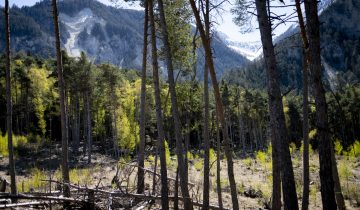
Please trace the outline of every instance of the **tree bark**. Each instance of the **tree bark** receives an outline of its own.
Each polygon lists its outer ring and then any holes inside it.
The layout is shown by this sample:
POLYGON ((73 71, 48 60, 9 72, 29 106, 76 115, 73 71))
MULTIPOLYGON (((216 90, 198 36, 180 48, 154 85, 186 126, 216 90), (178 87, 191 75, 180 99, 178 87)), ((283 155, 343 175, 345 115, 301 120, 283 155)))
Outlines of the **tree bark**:
POLYGON ((9 163, 9 168, 11 191, 12 195, 17 193, 16 185, 15 164, 14 155, 12 129, 12 118, 13 116, 11 90, 11 68, 10 55, 11 57, 10 48, 10 31, 9 8, 9 1, 5 0, 5 22, 6 44, 6 87, 7 115, 6 119, 7 125, 8 141, 9 163))
POLYGON ((87 145, 88 163, 91 163, 92 145, 92 132, 91 119, 91 115, 90 98, 89 94, 90 95, 89 91, 86 91, 85 95, 86 107, 86 115, 87 133, 86 138, 87 136, 87 145))
POLYGON ((221 164, 220 164, 221 159, 221 155, 220 150, 221 152, 221 147, 219 125, 218 116, 216 112, 216 123, 215 121, 216 126, 216 130, 217 148, 217 171, 216 180, 217 186, 218 204, 220 209, 223 209, 222 195, 221 182, 221 164))
POLYGON ((279 152, 280 147, 279 142, 276 141, 275 136, 276 136, 273 130, 271 130, 272 153, 272 177, 273 175, 272 184, 272 203, 271 205, 272 209, 276 210, 281 209, 281 165, 280 150, 279 152))
MULTIPOLYGON (((225 156, 226 154, 228 169, 228 176, 230 185, 232 202, 234 210, 239 210, 239 204, 238 202, 236 184, 234 176, 233 164, 232 149, 230 143, 229 136, 224 114, 224 110, 219 88, 217 80, 216 75, 215 69, 213 61, 211 48, 210 44, 210 40, 206 38, 206 33, 203 26, 198 9, 197 10, 196 4, 194 0, 189 0, 195 17, 197 26, 200 33, 201 38, 202 42, 205 52, 206 62, 208 66, 211 78, 215 96, 216 104, 218 115, 222 128, 224 140, 225 156)), ((206 0, 206 3, 209 4, 209 0, 206 0)))
MULTIPOLYGON (((61 121, 62 144, 62 177, 64 183, 69 183, 69 177, 68 154, 68 134, 67 109, 65 101, 66 100, 65 95, 65 85, 63 75, 63 69, 61 49, 60 40, 60 34, 58 16, 57 0, 52 0, 53 15, 55 32, 56 46, 57 68, 58 75, 60 103, 61 121)), ((70 190, 68 186, 64 184, 63 189, 63 193, 65 197, 70 197, 70 190)))
MULTIPOLYGON (((209 199, 210 194, 209 190, 210 186, 210 179, 209 181, 210 173, 209 152, 210 148, 209 135, 209 98, 208 75, 208 67, 205 61, 204 74, 204 129, 203 133, 204 143, 204 177, 203 184, 204 188, 203 193, 203 210, 208 210, 209 208, 209 203, 210 197, 209 199)), ((205 30, 207 38, 210 42, 210 9, 209 4, 207 1, 205 5, 205 10, 203 9, 204 12, 205 30)))
POLYGON ((145 0, 144 5, 145 11, 144 20, 143 49, 143 53, 141 83, 141 87, 140 110, 140 138, 138 156, 138 162, 139 168, 138 166, 137 193, 141 195, 144 191, 144 173, 143 169, 144 167, 145 145, 145 115, 146 93, 146 76, 147 58, 148 36, 148 28, 149 20, 148 22, 149 17, 148 13, 149 9, 148 4, 148 0, 145 0))
POLYGON ((181 127, 179 115, 178 110, 178 106, 176 92, 175 88, 174 73, 173 63, 172 58, 172 54, 169 41, 168 32, 165 16, 163 1, 162 0, 158 0, 158 6, 160 17, 160 22, 165 53, 165 58, 167 66, 168 74, 168 79, 170 96, 171 100, 172 109, 172 115, 174 122, 174 128, 176 143, 176 150, 179 170, 180 178, 180 186, 182 194, 184 198, 184 208, 188 210, 192 210, 193 208, 188 188, 185 166, 183 150, 183 146, 181 134, 181 127))
POLYGON ((310 181, 309 174, 309 139, 308 135, 309 135, 308 103, 308 66, 309 62, 308 53, 309 44, 306 32, 304 20, 302 12, 300 0, 295 0, 296 10, 298 17, 299 24, 304 50, 303 57, 304 55, 303 66, 303 183, 302 206, 302 210, 308 210, 309 200, 309 185, 310 181))
POLYGON ((162 209, 167 210, 169 209, 168 189, 167 176, 167 167, 165 149, 165 138, 163 120, 161 104, 161 96, 160 98, 161 93, 159 80, 158 67, 158 62, 156 38, 156 32, 154 16, 153 0, 149 0, 149 16, 151 31, 152 60, 153 76, 154 90, 156 110, 157 125, 158 135, 158 143, 157 145, 160 158, 161 182, 161 194, 162 198, 161 201, 162 209))
POLYGON ((309 41, 309 58, 310 62, 309 65, 311 73, 316 107, 316 117, 317 137, 319 141, 319 151, 320 173, 321 191, 323 207, 324 210, 333 210, 337 209, 337 205, 335 199, 333 176, 328 176, 332 173, 331 146, 327 115, 327 106, 325 96, 325 91, 322 83, 321 76, 322 69, 321 68, 320 45, 320 25, 318 15, 317 1, 309 0, 305 0, 305 9, 307 25, 307 30, 309 41))
MULTIPOLYGON (((280 146, 281 169, 282 188, 283 192, 284 206, 284 210, 297 210, 298 206, 293 169, 289 149, 288 137, 286 129, 282 100, 279 83, 279 75, 277 71, 275 53, 272 38, 272 33, 271 24, 267 13, 266 0, 255 0, 256 6, 263 50, 267 75, 267 81, 269 100, 269 109, 272 134, 275 142, 274 147, 278 145, 280 146)), ((278 154, 273 150, 274 155, 278 154)))

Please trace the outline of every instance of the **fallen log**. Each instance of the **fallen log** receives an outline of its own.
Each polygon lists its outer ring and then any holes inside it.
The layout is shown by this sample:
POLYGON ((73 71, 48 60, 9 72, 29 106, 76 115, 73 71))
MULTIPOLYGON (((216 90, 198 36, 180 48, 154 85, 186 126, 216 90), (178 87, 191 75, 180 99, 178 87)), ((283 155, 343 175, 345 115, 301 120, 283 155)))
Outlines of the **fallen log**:
POLYGON ((18 203, 4 204, 0 205, 0 209, 14 208, 19 207, 35 206, 46 205, 48 205, 48 203, 44 202, 30 202, 26 203, 18 203))
POLYGON ((58 201, 65 202, 82 203, 86 203, 86 201, 72 198, 64 197, 45 196, 41 196, 35 195, 36 196, 31 195, 17 194, 18 195, 8 194, 1 194, 0 197, 0 199, 16 199, 33 200, 41 200, 58 201))

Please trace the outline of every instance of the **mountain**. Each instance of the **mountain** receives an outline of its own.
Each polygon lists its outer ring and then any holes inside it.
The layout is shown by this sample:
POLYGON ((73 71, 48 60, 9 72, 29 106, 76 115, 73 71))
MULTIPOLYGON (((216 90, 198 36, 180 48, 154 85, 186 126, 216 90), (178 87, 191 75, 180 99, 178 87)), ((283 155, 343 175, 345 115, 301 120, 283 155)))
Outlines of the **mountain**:
MULTIPOLYGON (((143 39, 143 12, 134 10, 124 9, 118 9, 114 7, 107 6, 95 0, 64 0, 59 2, 59 13, 62 46, 70 56, 79 56, 81 51, 84 51, 95 63, 108 62, 121 67, 128 68, 141 69, 141 63, 143 39)), ((23 51, 45 57, 54 56, 54 50, 53 21, 51 11, 51 0, 44 0, 30 7, 13 7, 11 10, 11 19, 12 49, 15 51, 23 51)), ((215 38, 213 42, 214 49, 215 63, 219 75, 230 69, 238 68, 248 62, 245 57, 231 49, 220 38, 215 38)), ((198 67, 203 69, 203 56, 199 52, 198 67)), ((5 44, 2 32, 0 35, 0 50, 3 50, 5 44)), ((0 15, 0 30, 3 30, 3 15, 0 15)))
MULTIPOLYGON (((360 81, 360 23, 360 12, 360 0, 326 0, 320 2, 319 9, 320 19, 321 25, 320 30, 322 54, 322 62, 324 70, 324 77, 327 87, 333 89, 337 87, 349 84, 358 84, 360 81)), ((285 90, 292 87, 302 88, 302 65, 303 61, 302 50, 302 42, 299 33, 299 29, 295 24, 284 33, 275 39, 275 47, 278 67, 280 72, 281 83, 285 90)), ((265 77, 264 64, 262 56, 258 59, 239 69, 228 72, 223 77, 231 82, 244 85, 245 84, 252 87, 265 87, 266 83, 263 78, 265 77)))

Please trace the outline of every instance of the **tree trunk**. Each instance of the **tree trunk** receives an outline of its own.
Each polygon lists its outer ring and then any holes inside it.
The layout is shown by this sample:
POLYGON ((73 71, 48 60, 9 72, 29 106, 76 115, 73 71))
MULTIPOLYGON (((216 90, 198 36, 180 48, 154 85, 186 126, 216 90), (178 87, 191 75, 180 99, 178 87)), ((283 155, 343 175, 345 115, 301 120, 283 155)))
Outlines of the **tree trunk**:
POLYGON ((272 201, 271 208, 275 210, 280 210, 281 208, 281 165, 280 150, 279 152, 280 147, 279 143, 276 141, 274 132, 272 129, 271 133, 272 151, 272 177, 273 175, 272 182, 272 201))
POLYGON ((217 147, 217 173, 216 178, 217 186, 218 204, 220 209, 224 208, 223 207, 222 197, 221 180, 221 167, 220 163, 221 159, 221 152, 220 154, 221 148, 220 135, 218 117, 217 112, 216 115, 216 129, 217 147))
POLYGON ((341 188, 339 177, 338 173, 337 164, 334 152, 333 144, 331 142, 331 157, 332 167, 332 171, 334 182, 335 197, 337 205, 339 210, 346 210, 345 202, 344 199, 341 188))
POLYGON ((142 70, 141 83, 141 88, 140 111, 140 138, 138 156, 138 170, 137 189, 137 193, 140 194, 144 192, 144 172, 143 167, 144 169, 145 144, 145 115, 146 93, 146 76, 147 58, 148 36, 148 22, 149 24, 148 18, 149 20, 148 13, 149 9, 148 4, 148 0, 145 0, 144 4, 145 12, 144 19, 143 50, 142 70))
MULTIPOLYGON (((208 67, 205 61, 204 74, 204 129, 203 133, 204 143, 204 177, 203 184, 204 188, 203 193, 203 208, 201 209, 205 210, 209 209, 209 199, 210 194, 209 190, 210 186, 210 179, 209 181, 210 173, 209 152, 210 148, 209 135, 209 97, 208 76, 208 67)), ((208 3, 206 3, 205 6, 204 18, 205 24, 205 30, 207 38, 210 42, 210 8, 208 3)))
POLYGON ((5 22, 6 44, 6 87, 7 115, 6 119, 7 125, 8 141, 9 163, 9 169, 11 190, 11 194, 16 194, 17 192, 16 185, 15 164, 14 155, 12 129, 12 108, 11 85, 11 68, 10 55, 11 57, 10 50, 10 31, 9 8, 9 1, 5 0, 5 22))
POLYGON ((75 92, 73 98, 73 121, 72 134, 72 138, 74 146, 74 149, 77 154, 78 151, 80 142, 79 127, 80 122, 79 121, 79 97, 77 92, 75 92))
MULTIPOLYGON (((55 32, 56 46, 57 67, 59 86, 60 105, 61 119, 62 146, 62 178, 64 183, 69 183, 69 177, 68 154, 68 130, 67 113, 67 109, 65 101, 66 100, 65 95, 65 85, 63 75, 63 70, 61 50, 60 39, 60 32, 59 28, 58 15, 57 2, 56 0, 52 0, 53 14, 55 32)), ((68 186, 64 184, 63 189, 63 193, 65 197, 70 197, 70 190, 68 186)))
POLYGON ((86 134, 87 140, 87 145, 88 163, 91 163, 92 145, 92 134, 91 117, 91 112, 89 91, 88 90, 85 94, 86 100, 85 98, 86 104, 86 116, 87 132, 87 136, 86 134))
MULTIPOLYGON (((224 110, 217 80, 216 75, 215 69, 212 56, 210 41, 207 37, 200 16, 199 12, 197 8, 194 0, 189 0, 196 20, 197 26, 199 30, 202 42, 205 52, 206 62, 208 66, 213 86, 216 103, 216 108, 222 128, 224 140, 225 156, 226 154, 228 169, 228 176, 230 185, 232 202, 234 210, 239 210, 239 204, 238 202, 236 184, 234 176, 233 164, 232 149, 229 141, 230 141, 224 114, 224 110)), ((209 4, 209 0, 206 0, 206 4, 209 4)))
POLYGON ((186 175, 184 157, 183 150, 183 146, 181 134, 181 129, 180 118, 179 118, 177 98, 176 94, 172 58, 172 54, 169 41, 168 35, 168 31, 166 22, 163 2, 162 0, 158 0, 158 6, 160 17, 160 22, 164 47, 165 51, 165 55, 168 73, 169 90, 170 94, 172 108, 172 112, 174 123, 174 128, 176 143, 176 148, 178 164, 180 177, 180 186, 182 194, 184 198, 184 208, 188 210, 192 210, 193 208, 188 188, 187 180, 186 175))
MULTIPOLYGON (((279 75, 276 68, 276 61, 273 43, 272 40, 272 33, 271 24, 267 13, 266 0, 256 0, 256 6, 263 50, 267 75, 267 80, 269 100, 269 105, 270 121, 273 137, 275 142, 274 147, 280 145, 281 171, 282 187, 283 191, 284 207, 285 210, 297 210, 298 206, 293 169, 289 149, 288 137, 286 129, 282 100, 279 83, 279 75)), ((273 149, 273 153, 277 151, 273 149)))
POLYGON ((165 149, 165 138, 163 120, 161 104, 161 96, 160 98, 161 93, 159 80, 158 67, 158 63, 156 41, 156 32, 154 16, 153 0, 149 0, 149 17, 151 29, 151 34, 152 56, 153 78, 154 87, 154 91, 156 110, 157 125, 158 137, 158 143, 157 145, 160 158, 161 188, 161 195, 162 197, 161 202, 163 210, 168 210, 169 208, 168 192, 167 173, 167 167, 165 149))
POLYGON ((207 65, 205 65, 204 74, 204 135, 204 165, 204 180, 203 187, 204 185, 203 196, 203 209, 205 210, 209 209, 209 191, 210 185, 209 187, 210 179, 209 181, 210 174, 209 151, 210 147, 209 136, 209 101, 208 80, 208 70, 207 65))
POLYGON ((303 185, 302 206, 302 210, 308 210, 309 200, 309 181, 310 183, 309 174, 309 139, 308 135, 309 135, 308 102, 308 63, 309 65, 308 52, 309 44, 306 32, 304 20, 302 12, 300 0, 295 0, 296 10, 298 17, 299 25, 301 33, 303 44, 304 50, 303 57, 304 55, 303 66, 303 185))
POLYGON ((309 0, 305 0, 305 9, 307 24, 307 29, 309 40, 309 58, 310 62, 309 65, 311 73, 316 107, 316 117, 317 137, 319 141, 319 153, 320 173, 321 191, 323 207, 324 210, 333 210, 337 209, 335 198, 333 177, 328 174, 332 174, 331 145, 328 125, 327 112, 327 106, 325 96, 325 91, 322 84, 321 75, 322 70, 321 68, 320 45, 320 25, 318 17, 317 1, 309 0))

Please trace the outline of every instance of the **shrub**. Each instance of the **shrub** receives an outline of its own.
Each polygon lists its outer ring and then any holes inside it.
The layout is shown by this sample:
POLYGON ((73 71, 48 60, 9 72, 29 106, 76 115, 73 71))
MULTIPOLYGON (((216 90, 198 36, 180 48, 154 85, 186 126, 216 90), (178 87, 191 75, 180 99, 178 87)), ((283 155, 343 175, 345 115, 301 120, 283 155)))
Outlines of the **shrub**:
POLYGON ((28 179, 27 180, 23 180, 17 183, 17 188, 23 192, 28 192, 31 190, 39 191, 41 190, 45 190, 47 186, 47 182, 42 181, 47 179, 45 172, 37 168, 34 168, 30 170, 30 175, 28 179))
POLYGON ((348 150, 347 154, 349 155, 347 156, 356 157, 360 157, 360 143, 358 140, 354 142, 353 145, 349 146, 347 150, 348 150))
POLYGON ((334 148, 336 156, 337 155, 341 155, 343 150, 343 146, 341 144, 339 139, 336 139, 334 143, 334 148))
POLYGON ((246 165, 244 166, 251 167, 253 163, 253 162, 251 158, 249 157, 245 159, 244 158, 243 163, 246 165))

